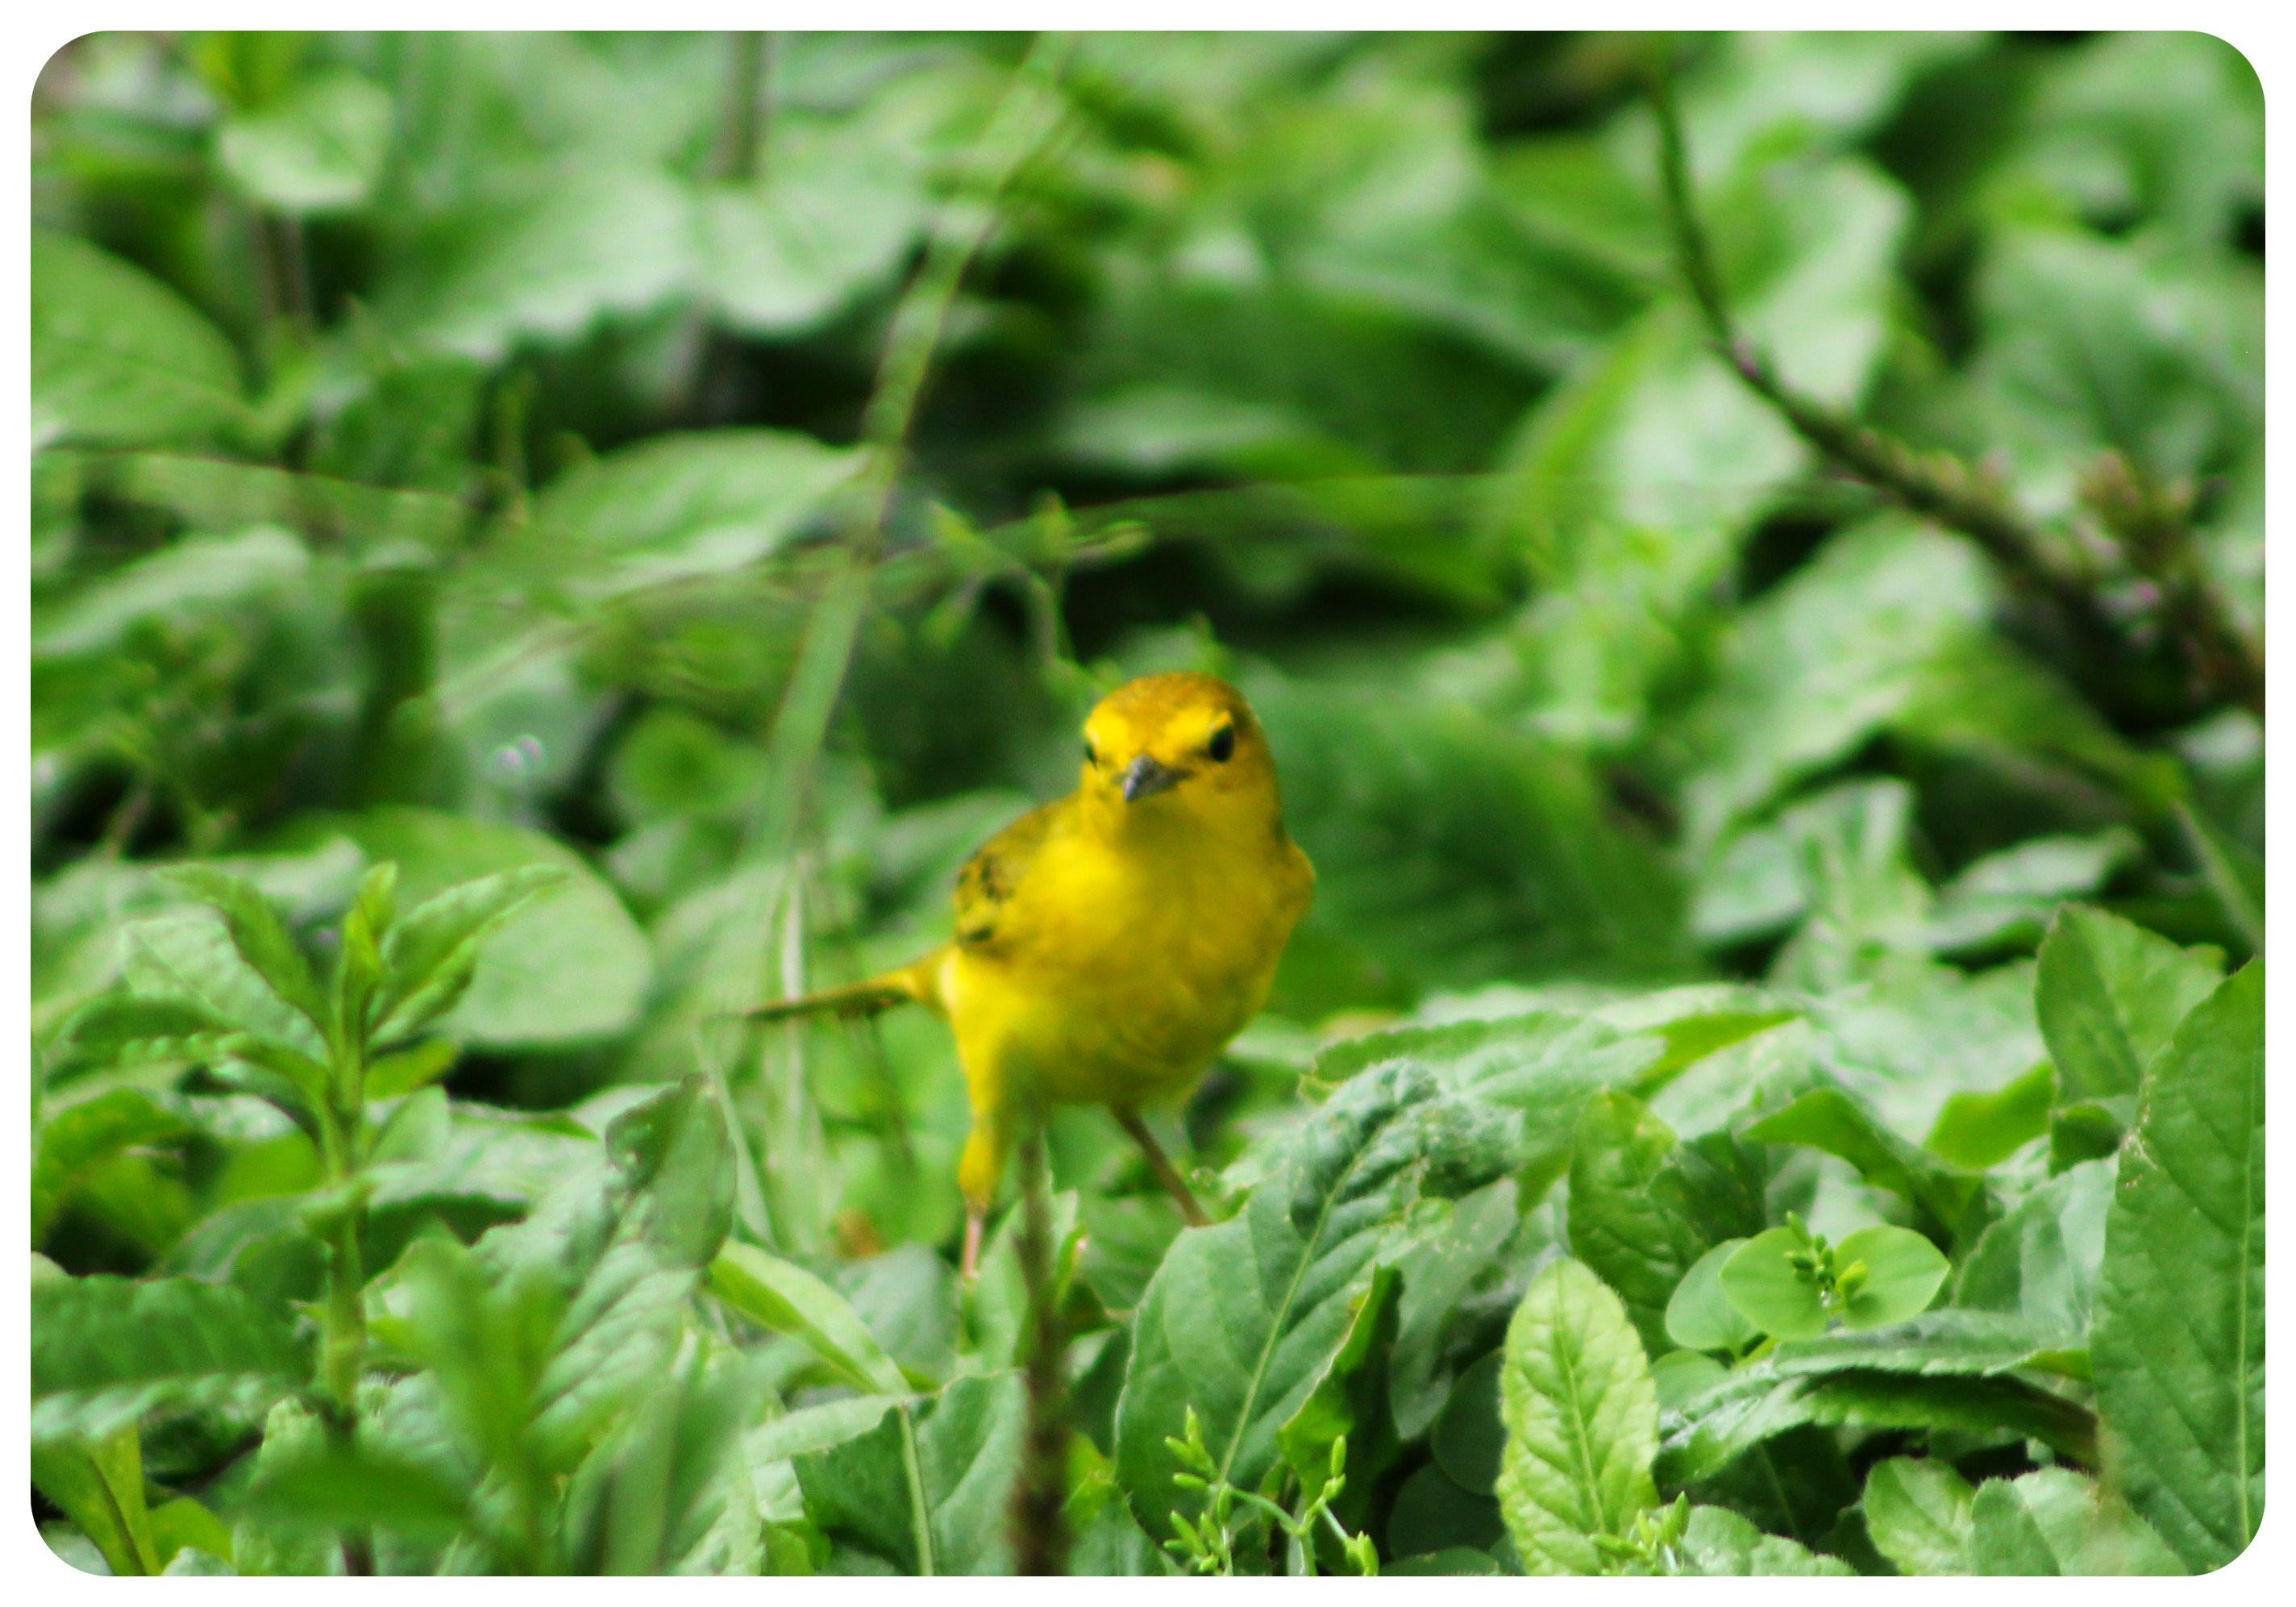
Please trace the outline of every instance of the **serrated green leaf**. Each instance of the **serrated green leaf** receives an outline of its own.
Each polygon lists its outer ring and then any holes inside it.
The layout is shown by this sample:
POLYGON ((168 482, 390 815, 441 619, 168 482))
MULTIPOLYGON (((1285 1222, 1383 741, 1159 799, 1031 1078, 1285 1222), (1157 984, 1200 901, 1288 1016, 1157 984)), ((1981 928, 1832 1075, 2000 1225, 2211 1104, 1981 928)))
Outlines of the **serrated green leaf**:
POLYGON ((76 1523, 100 1551, 115 1577, 148 1576, 160 1572, 164 1563, 147 1507, 140 1437, 133 1422, 82 1439, 33 1443, 30 1476, 36 1488, 76 1523))
POLYGON ((1853 1576, 1857 1570, 1839 1558, 1814 1553, 1785 1537, 1765 1534, 1742 1515, 1723 1507, 1699 1505, 1692 1507, 1686 1529, 1677 1551, 1679 1562, 1660 1571, 1685 1577, 1808 1577, 1853 1576))
POLYGON ((2178 1021, 2218 984, 2220 970, 2198 955, 2105 911, 2069 905, 2060 912, 2039 951, 2035 993, 2037 1016, 2058 1071, 2065 1103, 2135 1093, 2144 1067, 2169 1040, 2178 1021))
POLYGON ((906 1395, 910 1387, 901 1370, 840 1294, 804 1268, 750 1245, 735 1243, 722 1249, 709 1270, 709 1288, 724 1304, 770 1331, 794 1336, 842 1381, 859 1390, 893 1396, 906 1395))
POLYGON ((1948 1463, 1931 1458, 1892 1457, 1875 1464, 1867 1476, 1861 1505, 1868 1533, 1874 1545, 1903 1574, 1915 1576, 1964 1576, 1976 1571, 1972 1549, 1972 1488, 1948 1463))
POLYGON ((233 943, 241 956, 282 1001, 299 1012, 323 1037, 327 1029, 327 1009, 309 966, 288 927, 270 901, 252 883, 209 865, 193 864, 168 867, 160 874, 221 914, 233 943))
POLYGON ((1591 1097, 1579 1115, 1570 1165, 1569 1231, 1572 1253, 1620 1295, 1648 1351, 1664 1349, 1668 1301, 1691 1266, 1704 1253, 1710 1242, 1702 1222, 1656 1187, 1677 1147, 1673 1133, 1631 1095, 1610 1093, 1591 1097))
POLYGON ((1018 1373, 961 1378, 920 1403, 912 1419, 907 1406, 898 1406, 870 1431, 828 1448, 798 1455, 795 1462, 809 1518, 826 1530, 846 1534, 906 1573, 940 1576, 1004 1573, 1013 1566, 1004 1516, 1021 1455, 1026 1393, 1018 1373), (912 1482, 905 1437, 913 1435, 915 1479, 912 1482))
POLYGON ((1610 1571, 1595 1542, 1598 1537, 1624 1538, 1637 1515, 1658 1505, 1650 1467, 1658 1448, 1659 1414, 1646 1357, 1620 1300, 1582 1265, 1566 1259, 1554 1262, 1533 1280, 1508 1327, 1501 1408, 1508 1436, 1497 1489, 1502 1510, 1526 1571, 1537 1574, 1594 1574, 1610 1571))
POLYGON ((1980 1187, 1979 1180, 1956 1171, 1884 1127, 1859 1101, 1841 1088, 1819 1087, 1801 1095, 1785 1108, 1744 1128, 1744 1136, 1767 1143, 1800 1144, 1833 1154, 1849 1162, 1870 1184, 1899 1195, 1920 1209, 1936 1227, 1948 1233, 1956 1228, 1980 1187))
POLYGON ((2122 1502, 2072 1471, 2052 1467, 2011 1480, 1990 1480, 1979 1488, 1971 1505, 1971 1552, 1974 1572, 1987 1576, 2128 1575, 2180 1574, 2188 1571, 2156 1535, 2122 1502))
POLYGON ((2091 1357, 2110 1461, 2131 1505, 2193 1570, 2213 1570, 2239 1554, 2257 1532, 2264 1499, 2264 1403, 2265 977, 2260 959, 2219 986, 2184 1020, 2146 1071, 2136 1130, 2120 1157, 2091 1338, 2091 1357))
POLYGON ((177 1113, 142 1089, 122 1086, 47 1113, 38 1131, 37 1152, 31 1179, 31 1238, 38 1244, 81 1176, 93 1166, 124 1149, 159 1142, 182 1131, 184 1124, 177 1113))
POLYGON ((31 394, 33 439, 39 443, 64 440, 114 445, 207 441, 236 429, 246 418, 237 357, 221 334, 172 290, 138 268, 81 240, 41 229, 31 242, 31 394))
POLYGON ((2113 1189, 2115 1168, 2112 1159, 2101 1158, 2072 1166, 2025 1196, 2004 1218, 1988 1227, 1965 1258, 1956 1281, 1953 1303, 1966 1308, 2018 1314, 2037 1332, 2060 1336, 2065 1344, 2085 1343, 2104 1254, 2107 1212, 2113 1189))
POLYGON ((1136 1313, 1133 1348, 1115 1420, 1117 1473, 1144 1533, 1168 1534, 1168 1513, 1198 1512, 1202 1497, 1171 1485, 1179 1465, 1164 1441, 1181 1433, 1189 1410, 1198 1413, 1218 1473, 1241 1488, 1254 1489, 1278 1461, 1277 1434, 1313 1391, 1344 1344, 1382 1258, 1398 1249, 1406 1211, 1425 1193, 1463 1193, 1488 1181, 1506 1160, 1489 1114, 1444 1090, 1432 1072, 1411 1062, 1392 1062, 1355 1078, 1292 1136, 1238 1218, 1183 1234, 1169 1250, 1136 1313), (1252 1277, 1240 1284, 1236 1267, 1250 1267, 1252 1277))
POLYGON ((284 1313, 265 1309, 240 1289, 176 1277, 142 1283, 101 1274, 87 1278, 37 1281, 32 1288, 32 1432, 36 1443, 102 1438, 155 1410, 203 1407, 255 1410, 301 1386, 310 1364, 284 1313))
POLYGON ((569 881, 568 872, 554 865, 533 865, 461 883, 422 902, 393 923, 382 953, 390 980, 375 1041, 385 1044, 400 1040, 453 1008, 471 985, 483 940, 515 911, 538 893, 569 881))

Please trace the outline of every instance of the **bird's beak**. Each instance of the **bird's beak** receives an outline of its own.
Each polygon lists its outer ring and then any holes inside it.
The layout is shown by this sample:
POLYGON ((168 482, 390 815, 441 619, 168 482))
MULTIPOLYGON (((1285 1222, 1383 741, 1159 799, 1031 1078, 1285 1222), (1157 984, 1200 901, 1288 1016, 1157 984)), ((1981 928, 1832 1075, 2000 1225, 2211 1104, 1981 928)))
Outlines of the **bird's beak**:
POLYGON ((1129 803, 1168 791, 1185 777, 1188 772, 1162 765, 1149 755, 1142 754, 1134 759, 1122 775, 1122 797, 1129 803))

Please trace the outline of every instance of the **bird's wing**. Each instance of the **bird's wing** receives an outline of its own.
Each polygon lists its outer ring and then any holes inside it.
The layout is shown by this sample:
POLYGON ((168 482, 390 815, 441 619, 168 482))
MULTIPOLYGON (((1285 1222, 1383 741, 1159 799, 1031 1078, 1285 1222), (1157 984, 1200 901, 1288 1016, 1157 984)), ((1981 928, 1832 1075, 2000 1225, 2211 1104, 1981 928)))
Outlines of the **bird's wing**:
POLYGON ((978 952, 990 948, 996 943, 998 921, 1027 875, 1033 860, 1056 823, 1066 799, 1044 805, 1013 821, 975 852, 959 870, 954 895, 955 939, 962 947, 978 952))

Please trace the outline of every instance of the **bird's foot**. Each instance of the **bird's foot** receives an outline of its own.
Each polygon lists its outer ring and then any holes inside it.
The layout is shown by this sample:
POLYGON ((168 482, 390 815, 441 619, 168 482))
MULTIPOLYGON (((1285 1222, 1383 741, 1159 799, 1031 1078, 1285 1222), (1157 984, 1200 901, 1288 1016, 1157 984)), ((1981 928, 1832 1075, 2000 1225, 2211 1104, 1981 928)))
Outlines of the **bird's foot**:
POLYGON ((977 1278, 979 1254, 982 1237, 985 1212, 968 1207, 960 1270, 961 1280, 969 1285, 977 1278))

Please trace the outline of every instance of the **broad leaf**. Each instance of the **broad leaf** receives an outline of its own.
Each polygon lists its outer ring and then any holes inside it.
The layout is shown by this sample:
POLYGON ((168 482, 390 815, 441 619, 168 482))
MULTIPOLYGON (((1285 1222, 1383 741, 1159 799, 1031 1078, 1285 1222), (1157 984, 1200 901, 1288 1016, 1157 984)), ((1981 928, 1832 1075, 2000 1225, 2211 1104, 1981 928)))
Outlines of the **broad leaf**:
POLYGON ((913 1409, 904 1404, 887 1414, 873 1430, 824 1450, 803 1452, 795 1459, 808 1515, 824 1529, 846 1532, 906 1572, 929 1576, 1009 1573, 1013 1563, 1005 1530, 1006 1512, 1021 1452, 1026 1395, 1019 1373, 1007 1373, 960 1379, 913 1409))
POLYGON ((858 1390, 896 1396, 907 1394, 910 1387, 901 1370, 838 1291, 800 1267, 750 1245, 735 1243, 723 1249, 709 1269, 709 1287, 721 1302, 771 1332, 793 1335, 843 1382, 858 1390))
POLYGON ((2194 1570, 2218 1568, 2241 1553, 2257 1532, 2264 1501, 2265 1283, 2265 973, 2260 959, 2222 984, 2186 1018, 2146 1073, 2136 1132, 2120 1157, 2091 1340, 2091 1355, 2110 1461, 2131 1505, 2194 1570))
POLYGON ((1144 1532, 1168 1537, 1173 1513, 1194 1513, 1202 1497, 1171 1483, 1180 1466, 1164 1440, 1180 1436, 1193 1407, 1222 1477, 1252 1489, 1278 1464, 1277 1433, 1314 1391, 1345 1343, 1381 1259, 1401 1249, 1404 1213, 1423 1194, 1455 1195, 1489 1179, 1506 1157, 1492 1116, 1443 1089, 1433 1074, 1412 1062, 1393 1062, 1352 1080, 1296 1133, 1238 1218, 1179 1236, 1152 1280, 1135 1316, 1133 1349, 1116 1416, 1117 1473, 1144 1532))
POLYGON ((101 1439, 156 1410, 202 1408, 254 1411, 299 1387, 308 1375, 309 1360, 284 1314, 265 1308, 240 1289, 178 1277, 140 1283, 110 1275, 37 1281, 32 1289, 32 1432, 35 1442, 101 1439))
POLYGON ((1570 1236, 1572 1253, 1620 1296, 1648 1352, 1664 1349, 1667 1303, 1689 1267, 1703 1254, 1710 1242, 1703 1223, 1655 1187, 1677 1146, 1671 1131, 1631 1095, 1611 1093, 1591 1098, 1579 1116, 1570 1174, 1570 1236))
POLYGON ((291 214, 316 214, 346 209, 366 200, 389 153, 393 109, 388 94, 353 72, 338 70, 307 78, 279 101, 228 118, 217 135, 217 156, 233 182, 253 202, 291 214))
POLYGON ((1867 1532, 1878 1550, 1907 1576, 1962 1576, 1976 1571, 1972 1549, 1972 1488, 1948 1462, 1931 1458, 1894 1457, 1877 1464, 1868 1473, 1861 1505, 1867 1532))
POLYGON ((156 1143, 183 1131, 183 1118, 151 1095, 138 1088, 119 1087, 49 1113, 38 1131, 37 1153, 31 1177, 31 1236, 35 1245, 41 1242, 76 1184, 89 1168, 125 1149, 156 1143))
POLYGON ((327 1011, 317 984, 294 937, 270 901, 253 884, 208 865, 186 865, 168 868, 162 875, 219 913, 241 957, 280 998, 309 1021, 314 1030, 324 1035, 327 1029, 327 1011))
POLYGON ((139 269, 77 238, 37 230, 31 242, 31 397, 33 440, 40 444, 61 439, 113 445, 204 441, 234 430, 245 418, 238 358, 221 334, 171 290, 139 269))
POLYGON ((1582 1265, 1566 1259, 1553 1263, 1532 1282, 1509 1325, 1502 1386, 1502 1411, 1508 1435, 1497 1488, 1501 1506, 1526 1571, 1537 1574, 1595 1574, 1607 1571, 1597 1537, 1623 1538, 1637 1516, 1658 1505, 1650 1466, 1658 1448, 1659 1413, 1646 1357, 1619 1300, 1582 1265))
POLYGON ((1983 1575, 2164 1575, 2187 1572, 2177 1557, 2126 1504, 2070 1470, 2051 1467, 2016 1479, 1989 1480, 1979 1488, 1971 1507, 1970 1548, 1973 1572, 1983 1575))
POLYGON ((1857 1571, 1840 1558, 1816 1554, 1784 1537, 1765 1534, 1742 1515, 1721 1506, 1701 1505, 1692 1508, 1686 1530, 1677 1548, 1678 1563, 1660 1571, 1686 1577, 1808 1577, 1853 1576, 1857 1571))
POLYGON ((2036 984, 2037 1013, 2068 1102, 2135 1093, 2144 1067, 2165 1045, 2184 1016, 2215 988, 2221 976, 2218 968, 2198 955, 2104 911, 2070 905, 2060 913, 2039 952, 2036 984))

